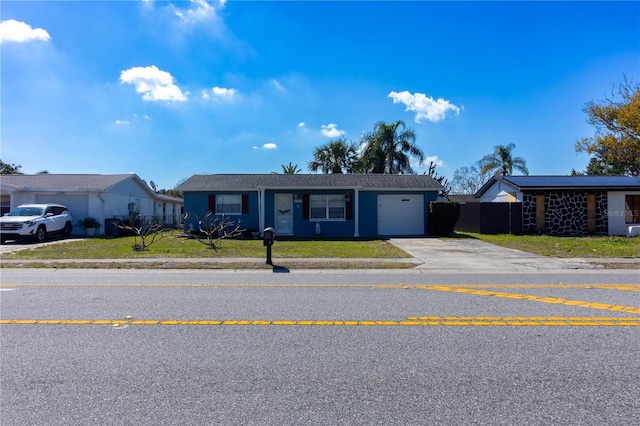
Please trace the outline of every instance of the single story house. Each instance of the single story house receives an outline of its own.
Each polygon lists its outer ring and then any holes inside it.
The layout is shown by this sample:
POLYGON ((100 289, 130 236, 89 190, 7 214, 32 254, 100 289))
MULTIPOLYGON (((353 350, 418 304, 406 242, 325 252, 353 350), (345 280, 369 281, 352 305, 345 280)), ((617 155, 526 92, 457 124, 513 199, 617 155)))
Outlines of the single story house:
POLYGON ((532 232, 556 235, 583 235, 587 234, 606 235, 633 235, 640 228, 640 177, 634 176, 493 176, 474 196, 481 202, 492 202, 522 203, 522 227, 524 232, 532 232))
POLYGON ((436 200, 438 192, 444 188, 430 176, 423 175, 345 174, 212 174, 192 176, 176 188, 184 194, 184 212, 193 217, 185 219, 185 232, 194 229, 194 221, 210 212, 219 217, 226 214, 235 224, 239 221, 242 228, 262 234, 265 227, 274 227, 277 237, 283 236, 304 238, 313 237, 353 237, 374 238, 382 236, 424 236, 428 234, 427 221, 430 201, 436 200))
POLYGON ((100 174, 52 174, 45 173, 32 175, 0 175, 0 203, 3 214, 22 204, 31 203, 53 203, 65 205, 74 217, 74 227, 72 235, 81 235, 85 233, 78 225, 78 221, 88 217, 96 218, 102 225, 98 233, 117 234, 113 222, 128 218, 131 212, 138 212, 144 216, 160 218, 168 225, 181 225, 182 206, 183 202, 182 198, 171 197, 154 192, 140 177, 133 173, 104 175, 100 174))

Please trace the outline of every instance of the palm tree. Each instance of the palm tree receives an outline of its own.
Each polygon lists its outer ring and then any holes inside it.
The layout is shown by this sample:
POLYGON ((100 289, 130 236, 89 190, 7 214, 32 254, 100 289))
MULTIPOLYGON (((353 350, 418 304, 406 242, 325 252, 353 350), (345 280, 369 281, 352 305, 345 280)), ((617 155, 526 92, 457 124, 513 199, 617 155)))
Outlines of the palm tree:
POLYGON ((358 161, 356 146, 341 138, 328 143, 328 144, 316 147, 313 160, 308 165, 309 171, 316 172, 319 170, 326 174, 331 173, 352 173, 354 170, 358 161))
POLYGON ((298 166, 297 164, 293 165, 290 161, 289 164, 285 166, 286 165, 281 165, 284 174, 296 174, 301 172, 302 171, 298 166))
POLYGON ((406 128, 403 121, 399 120, 394 123, 376 122, 373 132, 362 137, 362 142, 364 147, 362 151, 362 159, 366 171, 373 173, 404 174, 411 174, 415 173, 411 166, 411 160, 410 156, 416 157, 420 163, 424 162, 424 153, 415 143, 416 136, 414 131, 410 128, 406 128))
POLYGON ((512 151, 516 145, 512 143, 505 146, 501 145, 495 146, 492 154, 485 155, 481 160, 482 165, 481 174, 498 175, 507 176, 512 174, 514 168, 525 175, 529 174, 526 164, 526 160, 521 157, 512 157, 512 151))

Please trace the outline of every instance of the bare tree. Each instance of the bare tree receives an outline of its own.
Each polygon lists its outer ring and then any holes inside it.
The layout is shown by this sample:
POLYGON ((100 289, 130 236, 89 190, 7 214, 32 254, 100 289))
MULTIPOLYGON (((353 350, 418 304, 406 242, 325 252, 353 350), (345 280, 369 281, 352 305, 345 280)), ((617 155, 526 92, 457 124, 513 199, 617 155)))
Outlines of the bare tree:
POLYGON ((482 167, 482 162, 478 161, 470 166, 465 166, 455 170, 451 186, 453 194, 475 194, 484 184, 487 180, 488 176, 481 173, 482 167))
POLYGON ((196 231, 193 223, 190 224, 190 228, 187 233, 194 236, 200 242, 217 251, 217 245, 222 239, 234 237, 241 235, 246 230, 240 228, 241 219, 236 223, 230 220, 227 215, 217 216, 209 210, 202 219, 193 213, 188 213, 185 217, 185 221, 190 215, 195 217, 198 229, 196 231))
POLYGON ((167 235, 173 232, 173 229, 166 227, 164 223, 155 217, 149 218, 144 217, 137 212, 133 212, 130 216, 128 221, 118 224, 117 227, 119 228, 133 233, 135 237, 133 249, 136 251, 141 251, 145 250, 150 246, 163 238, 167 235), (138 236, 141 240, 142 243, 138 244, 137 240, 138 236))

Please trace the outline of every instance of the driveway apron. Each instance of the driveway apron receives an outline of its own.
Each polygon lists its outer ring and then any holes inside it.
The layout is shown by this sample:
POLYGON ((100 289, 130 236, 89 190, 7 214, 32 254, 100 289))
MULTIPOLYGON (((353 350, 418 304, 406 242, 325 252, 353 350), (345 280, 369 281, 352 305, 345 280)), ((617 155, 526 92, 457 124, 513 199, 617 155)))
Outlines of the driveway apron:
POLYGON ((514 249, 505 248, 481 241, 470 239, 462 239, 412 238, 390 238, 390 243, 423 262, 416 269, 450 270, 458 272, 463 271, 520 272, 529 272, 539 270, 587 269, 594 269, 593 265, 562 260, 534 254, 514 249))

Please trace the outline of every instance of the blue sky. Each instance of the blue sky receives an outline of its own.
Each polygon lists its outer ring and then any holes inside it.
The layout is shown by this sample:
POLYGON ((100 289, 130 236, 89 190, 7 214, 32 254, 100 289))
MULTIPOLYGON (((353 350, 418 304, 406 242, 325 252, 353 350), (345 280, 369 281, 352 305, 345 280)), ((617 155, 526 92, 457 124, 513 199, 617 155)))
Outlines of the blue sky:
POLYGON ((1 7, 1 159, 8 163, 20 164, 24 173, 134 173, 162 188, 171 188, 193 174, 282 172, 281 164, 296 163, 305 173, 315 148, 341 136, 358 143, 362 134, 371 131, 377 121, 394 122, 401 119, 416 132, 418 146, 438 165, 437 172, 450 178, 457 168, 471 165, 499 144, 516 143, 515 155, 525 157, 531 174, 565 174, 586 168, 588 156, 574 153, 575 140, 594 134, 582 110, 586 101, 604 98, 625 77, 640 81, 640 2, 469 2, 215 1, 3 1, 1 7))

